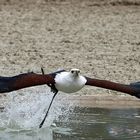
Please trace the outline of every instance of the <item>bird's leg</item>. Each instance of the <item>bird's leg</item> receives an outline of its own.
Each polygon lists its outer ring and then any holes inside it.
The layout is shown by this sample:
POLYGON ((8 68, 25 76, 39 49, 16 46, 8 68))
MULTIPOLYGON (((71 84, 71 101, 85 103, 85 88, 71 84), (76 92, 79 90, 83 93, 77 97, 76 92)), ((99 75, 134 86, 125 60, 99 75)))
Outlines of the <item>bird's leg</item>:
POLYGON ((48 116, 49 111, 54 99, 58 92, 59 91, 55 92, 49 106, 44 118, 40 124, 39 127, 40 129, 42 127, 45 121, 47 116, 48 116))
MULTIPOLYGON (((54 94, 51 101, 47 111, 44 118, 40 124, 39 127, 40 129, 42 127, 45 121, 47 116, 48 116, 49 111, 54 99, 58 92, 58 91, 55 86, 54 84, 47 84, 51 89, 51 90, 54 94)), ((43 68, 41 67, 42 76, 43 75, 45 75, 43 68)))

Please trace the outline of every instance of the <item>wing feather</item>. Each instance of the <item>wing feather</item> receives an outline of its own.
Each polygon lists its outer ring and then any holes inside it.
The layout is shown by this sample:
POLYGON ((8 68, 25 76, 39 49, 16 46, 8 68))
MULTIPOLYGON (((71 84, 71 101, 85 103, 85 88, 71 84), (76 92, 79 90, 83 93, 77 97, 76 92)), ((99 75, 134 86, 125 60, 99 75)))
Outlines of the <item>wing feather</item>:
POLYGON ((125 93, 130 95, 135 96, 138 98, 140 98, 140 84, 139 87, 137 83, 137 86, 127 85, 122 84, 109 81, 105 80, 93 79, 94 78, 85 77, 87 80, 86 85, 94 86, 103 88, 117 91, 125 93))
POLYGON ((130 85, 131 87, 140 88, 140 81, 138 82, 130 83, 130 85))
POLYGON ((47 84, 53 84, 55 83, 54 79, 51 75, 47 74, 49 75, 45 75, 37 74, 32 72, 32 73, 19 74, 19 75, 11 77, 0 77, 0 93, 10 92, 16 90, 28 87, 40 85, 47 84))

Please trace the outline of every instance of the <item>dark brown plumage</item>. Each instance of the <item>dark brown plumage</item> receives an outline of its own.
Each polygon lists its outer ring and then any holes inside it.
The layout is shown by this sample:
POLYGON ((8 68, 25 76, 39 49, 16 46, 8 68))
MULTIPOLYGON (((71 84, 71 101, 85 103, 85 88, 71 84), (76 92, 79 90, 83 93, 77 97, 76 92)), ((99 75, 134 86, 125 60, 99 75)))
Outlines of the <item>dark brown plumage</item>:
POLYGON ((126 93, 132 96, 137 96, 135 97, 140 98, 140 84, 139 82, 128 85, 117 83, 105 80, 94 79, 86 77, 87 81, 86 85, 94 86, 103 88, 117 91, 121 92, 126 93))
MULTIPOLYGON (((55 76, 59 73, 63 72, 66 70, 61 70, 53 73, 47 74, 37 74, 32 72, 23 74, 20 74, 16 76, 10 77, 0 77, 0 93, 4 93, 13 91, 18 90, 24 88, 41 85, 47 84, 51 88, 53 92, 57 92, 57 90, 55 86, 55 76)), ((138 98, 140 98, 140 82, 132 83, 129 85, 122 84, 109 81, 105 80, 93 79, 94 78, 85 77, 87 81, 85 85, 87 85, 99 87, 103 88, 117 91, 125 93, 130 95, 135 96, 138 98)))
POLYGON ((12 77, 0 77, 0 93, 10 92, 13 91, 18 90, 20 89, 29 87, 34 86, 46 84, 53 84, 55 83, 54 78, 50 75, 45 75, 33 73, 24 73, 26 74, 22 74, 12 77))
POLYGON ((50 108, 54 99, 57 94, 59 90, 65 92, 70 91, 72 91, 67 93, 72 93, 74 88, 77 89, 74 91, 77 91, 81 89, 84 85, 94 86, 103 88, 117 91, 125 93, 135 97, 140 98, 140 82, 132 83, 129 85, 122 84, 109 81, 90 78, 89 77, 79 76, 79 72, 81 72, 77 69, 74 69, 69 72, 67 72, 64 70, 57 71, 53 73, 48 74, 44 74, 43 68, 42 70, 42 74, 37 74, 32 72, 30 73, 20 74, 16 76, 10 77, 0 77, 0 93, 10 92, 13 91, 28 87, 46 84, 50 87, 52 92, 54 92, 54 94, 47 111, 44 118, 40 124, 39 127, 40 128, 42 127, 47 116, 50 108))

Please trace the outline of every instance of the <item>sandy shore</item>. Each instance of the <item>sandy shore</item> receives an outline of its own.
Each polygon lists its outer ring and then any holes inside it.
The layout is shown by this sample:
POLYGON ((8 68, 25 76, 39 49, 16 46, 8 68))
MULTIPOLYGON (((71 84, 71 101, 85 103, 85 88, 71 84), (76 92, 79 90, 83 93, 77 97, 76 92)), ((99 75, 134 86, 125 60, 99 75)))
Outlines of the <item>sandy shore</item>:
POLYGON ((140 108, 140 103, 139 99, 136 99, 131 97, 121 96, 117 96, 117 97, 114 95, 109 95, 106 93, 102 94, 104 95, 96 95, 98 94, 92 95, 81 95, 83 96, 76 95, 70 96, 68 99, 69 102, 74 102, 75 107, 76 106, 83 107, 88 107, 93 108, 91 107, 97 108, 95 107, 100 108, 127 108, 125 109, 130 108, 140 108))
MULTIPOLYGON (((82 74, 96 78, 109 80, 126 84, 131 82, 140 80, 140 1, 125 0, 126 3, 122 3, 118 0, 112 0, 112 5, 110 0, 102 1, 98 0, 72 0, 70 1, 66 0, 62 1, 60 0, 44 2, 43 0, 19 2, 18 0, 7 2, 1 0, 0 3, 0 73, 5 76, 15 75, 23 72, 32 71, 40 73, 40 67, 43 66, 46 73, 54 71, 60 68, 68 70, 75 67, 81 69, 82 74)), ((120 93, 113 92, 102 89, 90 87, 87 87, 77 93, 83 95, 88 95, 104 93, 111 94, 113 98, 118 98, 118 102, 120 99, 120 93)), ((3 99, 7 98, 1 95, 3 99)), ((135 104, 135 98, 133 102, 135 104)))

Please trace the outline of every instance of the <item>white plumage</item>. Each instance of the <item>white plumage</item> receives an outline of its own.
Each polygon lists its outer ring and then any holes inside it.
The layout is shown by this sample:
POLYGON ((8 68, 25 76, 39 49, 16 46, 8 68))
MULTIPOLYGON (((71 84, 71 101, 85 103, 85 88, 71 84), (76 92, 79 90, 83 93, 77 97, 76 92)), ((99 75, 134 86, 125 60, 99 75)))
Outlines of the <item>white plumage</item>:
POLYGON ((80 70, 78 69, 73 69, 69 72, 64 72, 58 73, 55 77, 55 86, 59 92, 60 91, 67 93, 72 93, 76 92, 82 88, 83 88, 83 87, 87 81, 85 77, 80 75, 79 76, 80 70))

